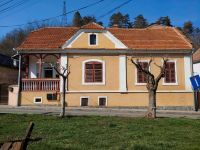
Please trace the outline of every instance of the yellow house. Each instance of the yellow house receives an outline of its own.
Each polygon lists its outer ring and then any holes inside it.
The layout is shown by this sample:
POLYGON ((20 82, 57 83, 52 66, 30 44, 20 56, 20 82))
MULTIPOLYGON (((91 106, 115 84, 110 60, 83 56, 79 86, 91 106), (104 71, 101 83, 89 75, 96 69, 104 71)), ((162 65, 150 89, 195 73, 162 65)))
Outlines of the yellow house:
MULTIPOLYGON (((59 64, 61 66, 70 66, 70 72, 66 85, 67 89, 66 100, 68 106, 92 106, 97 107, 101 106, 114 107, 135 107, 140 108, 148 106, 148 93, 146 86, 144 75, 136 69, 130 60, 131 57, 138 58, 144 67, 151 58, 158 64, 162 64, 162 58, 165 57, 169 59, 167 65, 166 76, 160 81, 157 93, 157 106, 161 109, 194 109, 194 97, 189 78, 192 74, 192 58, 191 56, 193 47, 186 37, 177 29, 173 27, 153 26, 143 29, 126 29, 114 27, 112 28, 105 28, 95 23, 91 23, 81 27, 52 27, 44 28, 31 32, 22 45, 17 48, 20 60, 26 64, 26 70, 25 75, 21 75, 19 105, 60 105, 60 95, 63 91, 61 89, 63 81, 49 65, 49 63, 59 64)), ((150 69, 155 75, 158 74, 158 68, 152 64, 150 69)))

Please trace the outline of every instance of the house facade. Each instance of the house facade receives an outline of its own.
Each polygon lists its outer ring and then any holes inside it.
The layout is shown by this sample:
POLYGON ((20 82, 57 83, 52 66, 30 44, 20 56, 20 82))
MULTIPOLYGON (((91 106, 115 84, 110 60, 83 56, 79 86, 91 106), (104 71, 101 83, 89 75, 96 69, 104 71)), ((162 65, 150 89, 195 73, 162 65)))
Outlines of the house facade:
POLYGON ((196 50, 193 55, 193 69, 194 75, 200 74, 200 48, 196 50))
MULTIPOLYGON (((62 80, 50 66, 49 63, 58 65, 61 67, 70 66, 70 73, 67 80, 66 87, 66 98, 67 106, 92 106, 97 107, 101 106, 114 107, 144 107, 148 106, 148 92, 146 88, 145 77, 142 72, 138 71, 129 59, 138 59, 144 68, 151 58, 157 65, 162 65, 162 58, 168 58, 166 76, 160 81, 157 93, 157 106, 164 109, 194 109, 194 95, 190 83, 189 78, 192 74, 192 45, 180 31, 173 27, 153 26, 143 29, 124 29, 115 27, 111 28, 105 28, 95 23, 91 23, 79 28, 75 27, 54 27, 41 29, 31 32, 22 45, 17 48, 21 63, 25 64, 26 68, 25 74, 21 74, 19 99, 18 100, 19 105, 60 105, 60 93, 62 93, 62 80)), ((159 68, 153 64, 149 68, 156 76, 159 72, 159 68)))

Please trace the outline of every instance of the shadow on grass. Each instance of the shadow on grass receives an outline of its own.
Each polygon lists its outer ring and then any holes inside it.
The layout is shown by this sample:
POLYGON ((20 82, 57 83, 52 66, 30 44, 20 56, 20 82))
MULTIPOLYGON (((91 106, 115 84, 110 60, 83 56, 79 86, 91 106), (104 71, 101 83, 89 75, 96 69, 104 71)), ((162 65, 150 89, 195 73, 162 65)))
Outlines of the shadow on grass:
POLYGON ((37 142, 42 140, 42 138, 40 137, 35 137, 37 138, 32 138, 28 140, 31 142, 37 142))

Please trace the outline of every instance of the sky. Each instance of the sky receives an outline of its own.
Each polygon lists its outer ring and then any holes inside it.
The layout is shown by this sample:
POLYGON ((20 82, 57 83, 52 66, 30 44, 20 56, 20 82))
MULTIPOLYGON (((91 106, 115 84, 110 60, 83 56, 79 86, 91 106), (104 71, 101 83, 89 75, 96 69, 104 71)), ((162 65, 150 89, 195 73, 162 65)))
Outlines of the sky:
MULTIPOLYGON (((183 26, 183 23, 187 21, 192 21, 195 27, 200 27, 200 0, 132 0, 131 2, 124 6, 115 10, 115 11, 108 15, 98 20, 103 22, 104 26, 108 26, 109 19, 112 14, 119 11, 125 14, 130 14, 130 19, 132 22, 137 15, 142 14, 146 18, 149 23, 155 22, 159 17, 164 16, 169 16, 171 20, 172 25, 177 26, 183 26)), ((60 15, 63 11, 63 0, 0 0, 0 26, 9 26, 18 24, 22 24, 33 21, 43 19, 60 15), (13 3, 23 2, 21 3, 23 4, 17 7, 8 9, 5 11, 4 9, 13 5, 13 3)), ((98 19, 102 15, 109 11, 118 6, 128 0, 105 0, 98 4, 88 8, 80 11, 82 16, 91 15, 95 16, 98 19)), ((99 1, 100 0, 65 0, 66 2, 67 12, 80 8, 92 3, 99 1)), ((0 38, 10 31, 17 27, 7 27, 9 28, 0 27, 0 38)), ((72 13, 67 15, 67 22, 71 24, 74 13, 72 13)))

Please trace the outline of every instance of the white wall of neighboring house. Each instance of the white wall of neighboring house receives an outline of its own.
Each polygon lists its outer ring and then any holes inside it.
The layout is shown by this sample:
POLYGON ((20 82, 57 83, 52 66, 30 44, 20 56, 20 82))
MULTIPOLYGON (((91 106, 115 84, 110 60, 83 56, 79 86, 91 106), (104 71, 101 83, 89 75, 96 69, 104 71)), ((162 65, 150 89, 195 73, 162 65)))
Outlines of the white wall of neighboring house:
POLYGON ((193 71, 194 75, 195 75, 199 74, 200 76, 200 62, 198 63, 193 64, 193 71))

